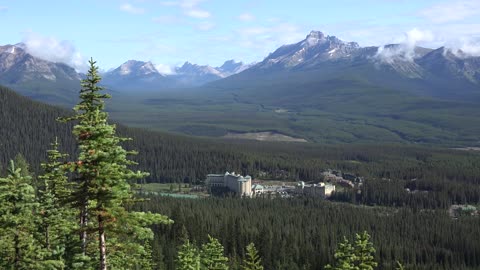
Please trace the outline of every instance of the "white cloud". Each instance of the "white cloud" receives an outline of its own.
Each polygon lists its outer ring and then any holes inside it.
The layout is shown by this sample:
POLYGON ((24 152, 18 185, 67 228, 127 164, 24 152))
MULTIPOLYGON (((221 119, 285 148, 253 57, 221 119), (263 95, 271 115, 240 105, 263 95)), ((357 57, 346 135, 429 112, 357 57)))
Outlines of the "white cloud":
POLYGON ((202 2, 204 2, 204 0, 184 0, 179 2, 181 7, 184 8, 188 9, 192 9, 196 7, 196 6, 202 2))
POLYGON ((420 14, 435 23, 443 23, 455 21, 460 21, 470 17, 480 15, 480 0, 458 0, 456 1, 449 1, 438 4, 426 9, 422 10, 420 14))
POLYGON ((432 32, 428 31, 423 31, 416 28, 413 28, 413 29, 405 33, 405 38, 404 42, 409 48, 413 48, 417 43, 422 42, 430 42, 434 40, 434 36, 432 32))
POLYGON ((390 47, 380 46, 377 52, 376 57, 382 61, 387 62, 391 62, 398 59, 409 61, 413 61, 415 57, 415 48, 419 43, 426 42, 433 42, 435 38, 432 32, 420 30, 414 27, 413 29, 405 33, 403 37, 398 40, 399 46, 390 47))
POLYGON ((197 24, 196 28, 199 30, 203 31, 207 31, 213 29, 215 26, 215 24, 210 22, 204 22, 197 24))
POLYGON ((460 39, 448 42, 446 45, 447 49, 448 48, 454 53, 458 56, 480 56, 480 39, 478 40, 474 40, 470 38, 460 38, 460 39))
POLYGON ((255 18, 252 14, 248 13, 243 13, 238 16, 238 19, 242 21, 247 22, 255 20, 255 18))
POLYGON ((480 45, 479 43, 475 44, 470 42, 466 42, 459 47, 459 49, 468 55, 476 56, 480 56, 480 45))
POLYGON ((169 65, 163 64, 156 64, 155 67, 160 74, 166 75, 170 75, 175 74, 175 67, 169 65))
POLYGON ((195 18, 203 19, 206 18, 208 18, 212 15, 207 11, 199 9, 188 9, 183 12, 188 16, 195 18))
POLYGON ((200 8, 198 6, 200 3, 206 1, 204 0, 180 0, 178 1, 165 1, 161 2, 162 5, 167 6, 177 6, 181 8, 184 14, 190 17, 199 19, 203 19, 211 17, 211 13, 210 12, 200 8))
POLYGON ((142 14, 146 11, 143 8, 135 7, 132 5, 128 3, 127 3, 120 5, 120 10, 133 14, 142 14))
POLYGON ((25 35, 23 42, 26 46, 26 51, 36 57, 53 62, 57 62, 66 64, 76 69, 77 71, 84 72, 88 69, 87 61, 76 49, 73 44, 69 41, 59 40, 53 37, 48 37, 42 36, 38 34, 30 32, 25 35))

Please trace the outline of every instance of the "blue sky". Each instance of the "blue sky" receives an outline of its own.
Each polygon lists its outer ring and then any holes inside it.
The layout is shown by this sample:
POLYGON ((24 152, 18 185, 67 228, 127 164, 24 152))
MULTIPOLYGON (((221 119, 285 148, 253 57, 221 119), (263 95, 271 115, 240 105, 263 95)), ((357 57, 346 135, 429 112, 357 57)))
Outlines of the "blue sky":
POLYGON ((32 54, 49 60, 68 63, 80 70, 84 68, 86 59, 93 57, 104 70, 115 67, 130 59, 152 61, 163 72, 186 61, 199 64, 220 65, 226 60, 231 59, 247 62, 260 61, 279 46, 300 41, 312 30, 318 30, 346 41, 356 41, 362 46, 404 42, 430 47, 446 46, 463 49, 480 56, 480 0, 337 0, 333 1, 313 0, 284 1, 280 0, 116 0, 73 0, 11 1, 0 0, 0 45, 25 42, 32 54))

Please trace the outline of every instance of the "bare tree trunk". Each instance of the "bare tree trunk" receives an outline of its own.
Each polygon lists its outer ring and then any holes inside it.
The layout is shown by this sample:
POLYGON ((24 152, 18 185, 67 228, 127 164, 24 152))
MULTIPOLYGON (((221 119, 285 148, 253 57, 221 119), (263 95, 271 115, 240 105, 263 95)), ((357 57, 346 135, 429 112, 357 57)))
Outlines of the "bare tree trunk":
POLYGON ((87 223, 88 219, 86 205, 82 205, 82 207, 80 215, 80 227, 81 231, 80 233, 80 237, 82 248, 82 253, 85 257, 86 256, 87 238, 87 223))
MULTIPOLYGON (((83 255, 86 256, 87 242, 87 235, 88 215, 88 198, 86 194, 84 198, 82 198, 82 199, 80 207, 80 237, 82 252, 83 255)), ((88 185, 85 183, 83 187, 83 192, 85 195, 88 191, 88 185)))
POLYGON ((20 269, 21 254, 21 250, 19 246, 20 244, 18 228, 15 232, 14 239, 15 252, 14 265, 14 269, 20 269))
POLYGON ((107 262, 106 245, 105 236, 104 225, 101 211, 98 215, 98 222, 99 242, 100 262, 100 270, 107 270, 107 262))

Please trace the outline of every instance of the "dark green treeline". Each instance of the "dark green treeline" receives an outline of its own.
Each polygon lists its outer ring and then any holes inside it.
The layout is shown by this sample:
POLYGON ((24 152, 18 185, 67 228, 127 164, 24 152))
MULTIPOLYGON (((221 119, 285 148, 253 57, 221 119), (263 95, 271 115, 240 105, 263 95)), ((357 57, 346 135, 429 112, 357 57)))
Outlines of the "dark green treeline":
POLYGON ((379 264, 378 269, 395 269, 397 260, 403 263, 406 269, 480 269, 480 219, 476 217, 463 217, 457 220, 452 219, 444 210, 416 210, 408 208, 394 208, 355 206, 312 199, 242 199, 231 198, 194 200, 154 197, 143 205, 142 210, 151 210, 169 215, 176 222, 171 226, 155 226, 156 237, 153 246, 157 253, 156 257, 157 269, 175 269, 176 248, 180 245, 182 237, 187 233, 191 242, 206 243, 208 233, 221 241, 230 260, 232 269, 239 269, 237 264, 245 255, 244 247, 250 242, 254 242, 260 253, 265 269, 287 270, 304 269, 321 269, 325 265, 333 262, 333 255, 338 243, 342 241, 344 235, 351 239, 357 231, 369 231, 376 250, 376 260, 379 264))
MULTIPOLYGON (((329 146, 321 145, 215 140, 192 138, 123 127, 119 126, 118 131, 120 135, 135 139, 124 146, 128 149, 137 149, 140 155, 133 157, 139 164, 138 169, 149 172, 150 176, 147 180, 153 182, 177 182, 196 183, 205 179, 206 174, 234 171, 257 176, 261 173, 265 173, 267 178, 313 181, 321 179, 321 172, 328 168, 357 174, 368 179, 363 192, 360 196, 354 191, 338 194, 336 200, 374 205, 402 206, 407 205, 416 207, 443 208, 455 203, 480 203, 480 153, 406 145, 337 145, 329 146), (419 190, 418 194, 407 194, 406 188, 414 192, 419 190), (380 192, 368 192, 373 189, 380 192)), ((46 150, 51 141, 58 137, 62 152, 74 155, 75 141, 70 132, 72 128, 71 124, 63 124, 56 121, 58 117, 67 115, 69 111, 32 101, 0 86, 0 126, 0 164, 7 164, 8 160, 20 153, 32 164, 32 170, 39 172, 39 161, 46 160, 46 150)))

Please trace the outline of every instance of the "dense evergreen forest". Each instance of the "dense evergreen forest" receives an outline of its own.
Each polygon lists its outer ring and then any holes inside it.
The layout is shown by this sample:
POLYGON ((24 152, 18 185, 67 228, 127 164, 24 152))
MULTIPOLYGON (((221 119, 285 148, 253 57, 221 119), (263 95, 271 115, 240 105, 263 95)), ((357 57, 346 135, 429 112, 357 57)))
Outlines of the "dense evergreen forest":
POLYGON ((237 264, 245 255, 244 247, 250 242, 254 242, 260 252, 265 269, 321 269, 325 265, 332 262, 335 248, 344 235, 351 239, 355 233, 366 230, 371 233, 373 243, 377 250, 375 260, 380 263, 377 269, 396 269, 395 260, 401 261, 407 269, 480 269, 480 246, 478 242, 480 238, 480 218, 467 216, 454 220, 444 210, 418 210, 407 207, 395 208, 356 206, 348 204, 336 203, 310 198, 278 199, 260 199, 214 198, 201 200, 183 199, 176 199, 165 197, 152 197, 149 201, 144 203, 141 209, 164 213, 176 221, 172 226, 155 226, 156 237, 153 246, 157 253, 155 257, 159 269, 175 269, 176 247, 181 244, 182 235, 187 234, 192 242, 203 243, 207 241, 207 234, 217 237, 225 247, 233 269, 239 269, 237 264))
MULTIPOLYGON (((138 210, 162 213, 175 221, 174 225, 154 225, 153 258, 156 263, 155 269, 175 269, 177 252, 183 236, 187 235, 191 242, 199 245, 208 241, 208 235, 218 238, 224 247, 232 269, 239 269, 240 262, 245 256, 245 247, 251 242, 256 244, 266 269, 322 269, 324 265, 332 262, 335 248, 344 235, 350 238, 357 232, 365 230, 371 233, 373 242, 377 250, 376 259, 379 263, 378 269, 394 269, 396 260, 403 262, 407 269, 478 269, 480 265, 480 219, 476 216, 466 216, 455 219, 448 215, 447 208, 453 204, 480 204, 480 153, 413 145, 321 145, 294 143, 271 143, 248 141, 199 139, 129 128, 119 125, 118 133, 134 140, 122 143, 125 148, 138 150, 139 154, 132 158, 140 164, 133 168, 151 173, 145 180, 152 182, 169 182, 198 183, 203 181, 206 174, 234 171, 257 176, 261 174, 270 179, 317 181, 321 179, 321 172, 326 169, 334 169, 355 174, 366 179, 360 189, 345 189, 335 194, 331 202, 305 198, 281 199, 268 198, 247 200, 232 198, 217 198, 193 200, 153 197, 137 206, 138 210)), ((43 173, 39 163, 46 161, 50 143, 58 137, 61 152, 74 156, 79 154, 75 138, 72 134, 73 123, 60 123, 55 119, 73 115, 68 111, 31 101, 5 88, 0 88, 1 115, 0 120, 0 176, 5 175, 8 161, 21 153, 30 164, 35 176, 43 173)))
MULTIPOLYGON (((138 169, 150 172, 147 181, 154 182, 174 182, 197 183, 203 181, 207 173, 222 173, 226 171, 234 171, 257 176, 262 172, 270 179, 317 181, 321 178, 321 172, 326 169, 335 169, 356 174, 369 180, 362 188, 367 191, 360 195, 350 192, 336 196, 336 200, 364 203, 371 205, 399 206, 404 205, 433 208, 446 207, 454 203, 480 203, 480 152, 441 149, 430 146, 398 145, 320 145, 296 143, 270 143, 250 141, 199 139, 129 128, 119 125, 118 132, 123 136, 130 137, 134 140, 124 144, 127 149, 135 149, 140 153, 132 158, 139 163, 138 169), (406 193, 405 188, 410 189, 411 193, 406 193)), ((39 169, 39 162, 46 159, 46 151, 51 141, 58 137, 60 145, 60 150, 71 155, 75 154, 75 140, 71 133, 72 123, 59 123, 56 119, 70 114, 66 110, 34 102, 20 96, 5 88, 0 88, 0 105, 2 109, 1 125, 0 134, 2 140, 0 144, 0 164, 7 164, 8 160, 19 154, 23 155, 37 173, 39 169)))

